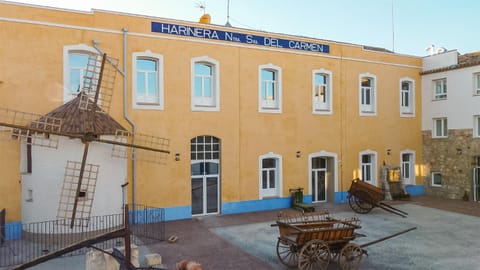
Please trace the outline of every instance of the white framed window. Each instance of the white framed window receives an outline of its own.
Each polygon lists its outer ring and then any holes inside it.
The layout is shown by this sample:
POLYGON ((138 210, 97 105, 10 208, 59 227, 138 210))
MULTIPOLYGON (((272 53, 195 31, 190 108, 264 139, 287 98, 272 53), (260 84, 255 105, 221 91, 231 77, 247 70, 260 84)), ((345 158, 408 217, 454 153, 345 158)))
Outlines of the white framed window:
POLYGON ((402 178, 404 184, 415 184, 415 152, 411 150, 405 150, 400 152, 401 168, 401 180, 402 178))
POLYGON ((377 181, 377 153, 374 151, 369 150, 365 150, 365 151, 360 152, 359 159, 360 174, 360 178, 361 180, 373 185, 376 185, 377 181))
POLYGON ((442 79, 433 80, 433 99, 436 100, 442 100, 447 99, 447 80, 446 78, 442 78, 442 79))
POLYGON ((271 152, 264 155, 259 156, 259 187, 260 189, 259 194, 261 199, 268 197, 278 197, 281 195, 282 185, 282 156, 271 152))
POLYGON ((474 116, 473 133, 473 137, 477 137, 476 138, 480 137, 480 115, 476 115, 474 116))
POLYGON ((447 138, 448 136, 448 127, 447 118, 434 118, 433 120, 433 124, 432 137, 435 138, 447 138))
POLYGON ((258 96, 259 100, 259 112, 274 113, 282 113, 282 72, 281 68, 272 64, 268 64, 266 65, 260 65, 259 68, 259 78, 258 76, 259 84, 258 96))
POLYGON ((411 117, 415 116, 415 81, 412 79, 407 77, 405 78, 400 79, 400 115, 403 116, 411 117))
POLYGON ((220 111, 220 84, 219 63, 218 61, 207 56, 202 56, 191 59, 191 111, 220 111))
POLYGON ((359 112, 361 116, 372 116, 376 115, 376 76, 372 74, 367 73, 363 74, 359 74, 359 112))
POLYGON ((474 73, 473 76, 473 82, 474 90, 473 88, 474 93, 472 94, 476 95, 480 95, 480 72, 478 73, 474 73))
POLYGON ((322 69, 313 70, 312 79, 312 112, 315 114, 332 114, 332 96, 333 92, 332 85, 332 72, 328 70, 322 69))
POLYGON ((164 93, 163 70, 163 55, 154 53, 148 50, 144 52, 137 52, 133 53, 132 66, 132 79, 133 109, 139 109, 164 110, 164 93))
POLYGON ((437 187, 441 187, 442 185, 442 174, 439 172, 432 172, 431 175, 432 183, 431 181, 432 185, 432 186, 437 187))
POLYGON ((88 46, 84 44, 79 44, 77 45, 70 45, 64 46, 63 51, 63 72, 64 86, 63 99, 65 103, 75 98, 79 94, 83 87, 85 72, 90 54, 98 54, 96 50, 92 47, 88 46))

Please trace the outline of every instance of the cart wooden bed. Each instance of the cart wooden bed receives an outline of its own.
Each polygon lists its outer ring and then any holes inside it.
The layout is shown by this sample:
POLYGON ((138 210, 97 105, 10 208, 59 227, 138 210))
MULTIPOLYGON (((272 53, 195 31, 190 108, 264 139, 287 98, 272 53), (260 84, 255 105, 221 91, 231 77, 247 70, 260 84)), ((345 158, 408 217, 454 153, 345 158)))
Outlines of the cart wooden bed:
POLYGON ((384 238, 360 245, 352 242, 355 238, 365 236, 354 231, 360 228, 360 220, 356 217, 341 219, 333 218, 328 212, 324 211, 323 212, 298 214, 279 218, 274 226, 278 226, 279 230, 279 235, 276 246, 277 255, 281 263, 291 268, 297 268, 301 270, 305 270, 316 269, 325 270, 331 261, 336 261, 342 270, 350 270, 357 269, 361 261, 363 256, 367 252, 362 248, 377 243, 407 232, 417 228, 412 228, 384 238))

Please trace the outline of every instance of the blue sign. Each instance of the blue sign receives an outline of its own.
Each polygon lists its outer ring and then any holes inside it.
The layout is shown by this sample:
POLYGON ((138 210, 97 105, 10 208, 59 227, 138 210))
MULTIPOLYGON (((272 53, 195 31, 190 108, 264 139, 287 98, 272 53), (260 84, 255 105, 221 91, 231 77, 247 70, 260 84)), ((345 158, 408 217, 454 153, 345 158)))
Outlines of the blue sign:
POLYGON ((261 36, 247 34, 235 32, 224 31, 198 27, 165 23, 153 22, 151 24, 151 31, 158 33, 192 37, 216 40, 248 44, 279 48, 290 49, 322 53, 330 53, 329 45, 309 42, 261 36))

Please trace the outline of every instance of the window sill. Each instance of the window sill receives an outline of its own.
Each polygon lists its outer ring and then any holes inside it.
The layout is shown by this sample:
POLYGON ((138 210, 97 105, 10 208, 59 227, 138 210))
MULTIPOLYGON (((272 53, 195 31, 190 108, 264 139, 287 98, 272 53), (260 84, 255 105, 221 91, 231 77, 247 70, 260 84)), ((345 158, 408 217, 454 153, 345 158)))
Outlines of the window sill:
POLYGON ((191 109, 193 111, 220 111, 219 107, 210 105, 200 105, 194 104, 191 109))
POLYGON ((151 103, 136 103, 133 105, 133 109, 146 110, 163 110, 163 106, 159 104, 151 103))
POLYGON ((281 109, 277 107, 260 107, 259 110, 260 113, 282 113, 281 109))
POLYGON ((332 114, 332 110, 327 109, 321 110, 323 109, 317 109, 313 111, 313 114, 322 115, 328 115, 326 114, 330 115, 332 114))
POLYGON ((261 200, 276 199, 281 198, 278 196, 265 196, 261 197, 261 200))

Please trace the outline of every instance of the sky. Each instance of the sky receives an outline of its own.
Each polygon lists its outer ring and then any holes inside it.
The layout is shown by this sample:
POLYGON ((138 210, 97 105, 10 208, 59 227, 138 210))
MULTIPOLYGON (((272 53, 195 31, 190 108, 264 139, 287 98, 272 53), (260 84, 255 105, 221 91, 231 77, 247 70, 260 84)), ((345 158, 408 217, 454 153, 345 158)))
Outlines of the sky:
POLYGON ((229 22, 234 27, 322 39, 384 48, 402 54, 421 56, 429 55, 425 48, 431 44, 438 48, 444 48, 448 50, 457 50, 462 54, 480 50, 480 19, 478 15, 480 11, 480 1, 476 0, 199 0, 16 0, 15 2, 86 11, 97 9, 188 21, 198 21, 204 11, 199 6, 204 4, 206 13, 211 14, 211 24, 225 25, 229 10, 229 22))

